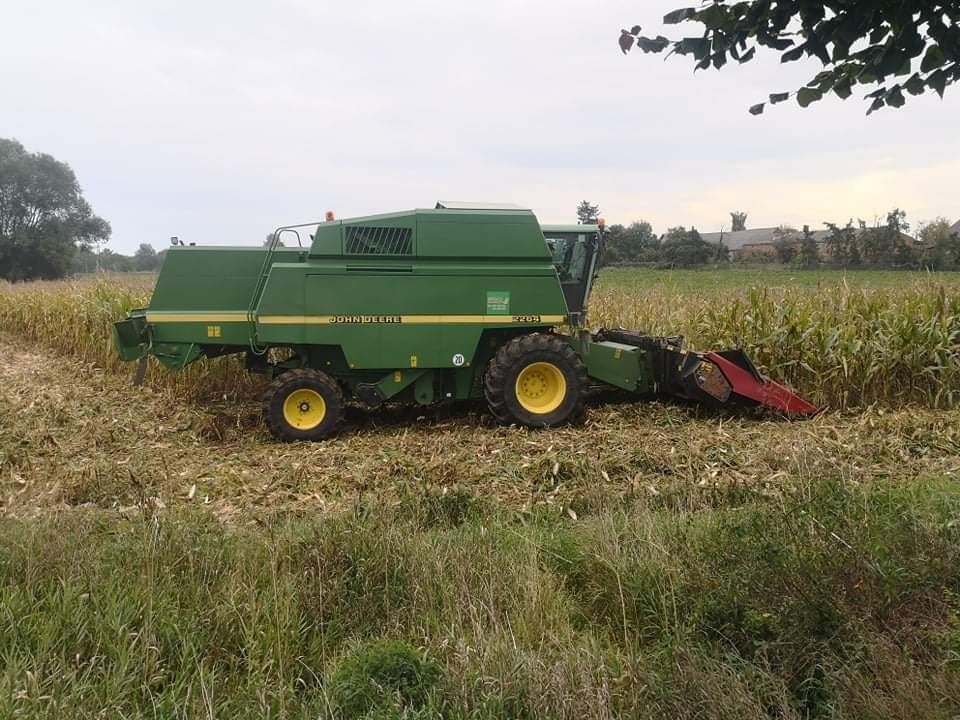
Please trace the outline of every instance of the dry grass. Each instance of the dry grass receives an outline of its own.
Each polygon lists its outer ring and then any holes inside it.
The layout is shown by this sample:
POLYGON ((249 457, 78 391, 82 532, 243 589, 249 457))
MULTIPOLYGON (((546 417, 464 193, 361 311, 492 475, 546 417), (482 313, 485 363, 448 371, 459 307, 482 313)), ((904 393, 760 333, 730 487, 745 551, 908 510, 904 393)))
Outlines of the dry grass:
POLYGON ((394 503, 404 497, 465 491, 519 508, 545 506, 582 512, 595 504, 637 496, 654 496, 658 502, 708 505, 731 490, 749 495, 779 492, 803 477, 840 477, 858 482, 878 477, 901 479, 960 473, 960 424, 954 411, 874 408, 857 413, 831 413, 811 421, 789 423, 760 417, 715 415, 672 405, 598 402, 589 410, 586 426, 540 431, 496 427, 480 405, 422 411, 391 407, 375 413, 351 412, 339 438, 325 443, 289 445, 273 443, 260 424, 257 404, 230 400, 184 403, 172 393, 131 386, 128 376, 103 371, 90 363, 17 349, 10 337, 0 339, 0 451, 4 512, 18 514, 82 505, 132 509, 146 502, 168 505, 209 503, 217 512, 232 516, 239 509, 334 509, 372 498, 394 503))

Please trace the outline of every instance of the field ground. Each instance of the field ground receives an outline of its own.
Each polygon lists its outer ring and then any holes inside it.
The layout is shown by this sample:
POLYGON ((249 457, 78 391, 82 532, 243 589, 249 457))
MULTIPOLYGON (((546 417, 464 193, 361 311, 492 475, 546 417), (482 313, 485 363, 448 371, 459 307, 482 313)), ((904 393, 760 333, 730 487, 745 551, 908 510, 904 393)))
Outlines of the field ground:
POLYGON ((80 507, 132 511, 145 501, 166 506, 203 504, 224 517, 245 511, 342 509, 369 500, 389 502, 420 493, 464 491, 519 510, 547 504, 559 512, 588 510, 592 502, 637 495, 703 494, 705 504, 717 489, 735 488, 746 495, 782 492, 801 478, 828 476, 861 483, 877 478, 909 480, 919 477, 951 477, 960 472, 960 426, 957 411, 879 408, 827 415, 799 423, 757 416, 723 415, 670 404, 630 403, 616 396, 598 397, 592 403, 585 426, 536 431, 497 427, 479 404, 426 410, 397 407, 373 413, 353 409, 337 440, 314 444, 275 444, 260 423, 256 400, 183 403, 167 393, 132 387, 129 374, 108 373, 83 362, 48 354, 0 335, 0 390, 6 490, 1 501, 5 514, 19 516, 80 507))
POLYGON ((956 313, 960 276, 887 273, 669 273, 615 269, 603 275, 596 311, 604 322, 683 330, 697 344, 723 339, 706 322, 749 322, 748 346, 762 358, 793 351, 789 341, 817 343, 822 312, 849 312, 857 328, 841 351, 823 341, 859 388, 855 396, 837 392, 844 380, 825 363, 789 376, 835 408, 814 420, 799 422, 711 413, 669 404, 632 404, 614 396, 595 399, 584 426, 536 432, 495 426, 480 406, 352 412, 338 438, 315 445, 276 445, 259 423, 258 383, 241 380, 229 364, 209 364, 173 380, 152 368, 148 387, 131 387, 132 367, 114 363, 101 337, 110 319, 148 294, 147 281, 0 287, 0 707, 0 717, 816 718, 956 718, 960 713, 960 414, 950 398, 929 388, 956 383, 956 313), (897 370, 879 375, 853 356, 901 352, 892 341, 856 336, 908 327, 912 317, 927 330, 906 340, 930 351, 897 370))

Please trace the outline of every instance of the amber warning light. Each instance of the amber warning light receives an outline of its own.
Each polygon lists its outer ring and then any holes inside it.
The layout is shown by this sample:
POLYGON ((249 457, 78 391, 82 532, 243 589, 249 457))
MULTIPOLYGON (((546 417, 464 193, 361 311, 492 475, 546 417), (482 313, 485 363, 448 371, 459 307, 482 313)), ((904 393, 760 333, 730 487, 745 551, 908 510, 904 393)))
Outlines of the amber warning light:
POLYGON ((325 214, 325 219, 327 222, 331 222, 335 220, 335 215, 333 211, 331 210, 327 210, 325 214))
POLYGON ((602 218, 598 218, 597 223, 601 231, 605 229, 606 223, 605 219, 601 217, 602 218))

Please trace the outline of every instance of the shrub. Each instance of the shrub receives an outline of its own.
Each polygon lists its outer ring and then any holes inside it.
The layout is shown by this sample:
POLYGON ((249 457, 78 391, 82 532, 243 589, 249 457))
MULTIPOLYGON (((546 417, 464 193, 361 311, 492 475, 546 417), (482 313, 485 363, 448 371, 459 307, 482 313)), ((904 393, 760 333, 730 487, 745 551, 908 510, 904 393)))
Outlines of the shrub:
POLYGON ((380 711, 418 709, 424 705, 441 675, 439 667, 405 642, 380 640, 360 647, 344 659, 331 678, 329 692, 332 703, 343 719, 362 717, 372 711, 380 711))

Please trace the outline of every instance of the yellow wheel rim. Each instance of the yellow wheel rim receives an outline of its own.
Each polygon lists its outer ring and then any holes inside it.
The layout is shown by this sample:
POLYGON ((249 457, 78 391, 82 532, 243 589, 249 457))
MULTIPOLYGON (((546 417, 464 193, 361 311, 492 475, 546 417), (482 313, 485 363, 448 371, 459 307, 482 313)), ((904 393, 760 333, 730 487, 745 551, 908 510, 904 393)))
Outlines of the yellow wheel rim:
POLYGON ((326 405, 322 396, 314 390, 302 388, 290 393, 285 400, 283 406, 283 413, 285 421, 291 426, 299 430, 312 430, 322 423, 326 414, 326 405))
POLYGON ((566 394, 566 382, 562 371, 553 364, 546 362, 536 362, 524 368, 517 377, 515 388, 517 400, 522 407, 529 412, 536 414, 547 414, 557 409, 564 401, 566 394))

